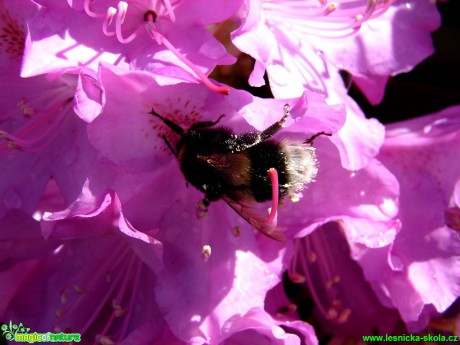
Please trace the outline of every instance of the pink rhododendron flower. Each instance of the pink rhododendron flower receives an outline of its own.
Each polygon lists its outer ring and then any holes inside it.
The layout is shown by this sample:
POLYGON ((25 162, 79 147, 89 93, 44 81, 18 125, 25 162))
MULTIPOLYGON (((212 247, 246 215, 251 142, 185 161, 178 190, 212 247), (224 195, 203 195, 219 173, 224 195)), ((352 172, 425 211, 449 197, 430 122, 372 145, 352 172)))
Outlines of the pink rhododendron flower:
MULTIPOLYGON (((104 199, 96 201, 86 188, 73 205, 64 211, 45 214, 40 233, 40 224, 15 210, 2 220, 1 229, 2 243, 21 243, 21 239, 29 239, 30 245, 13 247, 15 269, 1 273, 3 279, 19 282, 13 284, 14 289, 6 296, 2 296, 2 319, 19 320, 35 331, 68 331, 81 333, 85 342, 96 341, 103 343, 116 342, 124 338, 137 328, 156 323, 144 336, 152 338, 151 333, 156 332, 156 338, 162 339, 168 334, 159 313, 154 313, 157 307, 151 289, 154 279, 153 271, 161 269, 162 245, 149 235, 136 231, 126 221, 121 212, 119 202, 113 194, 107 194, 104 199)), ((3 257, 2 265, 6 264, 3 257)))
POLYGON ((429 317, 436 312, 440 313, 446 310, 460 294, 459 262, 460 242, 455 224, 458 223, 460 173, 460 164, 457 158, 460 135, 459 109, 458 105, 435 114, 399 123, 388 125, 387 138, 378 158, 397 176, 401 188, 399 212, 398 217, 402 223, 402 227, 393 244, 378 255, 368 255, 364 252, 357 258, 364 270, 366 277, 372 284, 382 302, 398 309, 403 319, 411 329, 418 330, 426 326, 429 317))
MULTIPOLYGON (((0 0, 0 68, 2 92, 0 111, 0 248, 0 322, 20 322, 37 332, 81 332, 82 343, 235 345, 240 344, 318 344, 314 328, 296 315, 296 298, 282 291, 283 275, 310 292, 318 334, 361 335, 373 332, 390 333, 402 318, 410 331, 423 329, 431 318, 445 311, 460 294, 458 267, 460 216, 460 171, 455 152, 459 137, 458 107, 427 117, 389 126, 385 142, 383 124, 367 118, 348 95, 338 71, 347 70, 372 103, 380 102, 387 77, 408 70, 432 52, 429 34, 440 20, 431 1, 366 1, 345 2, 253 1, 49 0, 0 0), (312 166, 318 160, 318 176, 291 200, 276 201, 258 204, 262 219, 271 205, 268 217, 287 241, 280 243, 260 234, 223 200, 213 201, 206 210, 202 207, 204 195, 185 179, 174 150, 180 138, 164 118, 185 129, 201 121, 217 121, 237 134, 262 131, 283 118, 282 128, 274 139, 307 141, 314 136, 312 166), (234 45, 257 60, 249 83, 259 86, 266 71, 275 99, 263 99, 211 80, 207 77, 217 64, 230 64, 235 60, 209 31, 212 24, 218 38, 233 19, 242 25, 231 35, 234 45)), ((271 175, 274 194, 278 180, 271 175)))
POLYGON ((130 69, 154 70, 159 74, 166 66, 176 66, 175 70, 169 67, 169 75, 173 70, 177 77, 192 81, 198 77, 207 85, 216 91, 226 93, 227 89, 220 89, 207 79, 206 75, 218 64, 228 64, 234 62, 234 58, 227 53, 224 48, 211 34, 205 26, 214 22, 223 20, 232 15, 240 6, 240 1, 233 1, 229 3, 215 1, 213 15, 204 15, 202 2, 186 1, 179 2, 138 0, 124 1, 101 0, 95 1, 86 0, 72 1, 69 5, 59 0, 44 0, 37 2, 43 5, 37 17, 28 20, 28 34, 22 76, 30 76, 83 66, 97 70, 98 63, 102 61, 130 69))
MULTIPOLYGON (((341 222, 330 222, 318 228, 310 235, 295 240, 294 256, 288 271, 288 277, 293 283, 307 291, 313 303, 314 309, 314 315, 323 330, 334 335, 353 336, 357 337, 377 332, 379 334, 392 333, 399 319, 399 315, 397 311, 384 306, 378 299, 371 286, 366 280, 358 263, 353 259, 355 247, 366 248, 369 252, 380 251, 379 247, 372 247, 353 242, 347 243, 348 238, 346 230, 341 222)), ((380 247, 386 247, 389 235, 382 232, 374 237, 380 237, 380 247)), ((309 299, 304 293, 291 295, 291 299, 301 299, 300 308, 303 302, 309 299)), ((396 234, 393 232, 391 242, 396 234)), ((305 309, 298 312, 305 313, 305 309)), ((369 227, 364 230, 373 228, 369 227)))
MULTIPOLYGON (((156 237, 165 245, 164 270, 159 274, 156 292, 158 305, 173 333, 181 339, 193 339, 203 342, 216 337, 224 323, 236 313, 243 314, 253 307, 262 307, 266 291, 278 283, 283 253, 278 245, 273 246, 268 239, 255 242, 250 226, 221 201, 211 205, 206 218, 198 221, 195 203, 203 199, 203 194, 187 186, 174 158, 161 136, 164 135, 173 146, 179 138, 158 119, 148 114, 152 107, 159 113, 186 128, 193 123, 216 118, 221 113, 226 114, 222 121, 239 133, 250 130, 248 123, 260 130, 279 120, 284 104, 288 101, 292 108, 292 117, 279 135, 284 136, 304 137, 319 131, 336 132, 344 122, 342 109, 328 107, 321 98, 309 93, 298 99, 284 100, 261 100, 242 91, 232 90, 229 96, 217 95, 201 85, 182 83, 161 87, 157 81, 163 78, 146 73, 125 71, 104 64, 99 71, 100 80, 105 96, 104 112, 88 125, 89 141, 113 163, 131 174, 142 174, 156 180, 160 187, 174 182, 175 188, 164 188, 163 199, 151 198, 156 193, 143 193, 132 199, 122 190, 128 190, 121 181, 111 187, 118 192, 130 223, 142 229, 152 221, 146 217, 149 209, 163 216, 155 226, 160 229, 156 237), (200 250, 205 244, 210 246, 213 253, 204 267, 200 250), (243 289, 252 293, 241 296, 241 288, 247 285, 254 275, 258 275, 257 283, 243 289), (231 228, 241 226, 241 238, 232 238, 231 228), (273 277, 269 279, 259 272, 270 272, 273 277), (248 252, 240 252, 239 248, 243 243, 248 252), (126 90, 134 90, 130 97, 126 97, 126 90), (162 169, 162 174, 154 173, 152 169, 162 169), (217 283, 211 279, 216 276, 222 277, 217 283), (270 256, 269 270, 264 269, 270 256)), ((352 173, 341 166, 339 150, 329 139, 316 139, 315 144, 320 162, 320 173, 315 183, 311 184, 298 203, 288 204, 280 211, 279 226, 290 236, 304 236, 320 225, 334 219, 341 219, 351 242, 377 248, 391 243, 398 229, 398 223, 392 220, 397 211, 398 185, 393 176, 378 161, 373 161, 363 170, 352 173), (362 229, 364 223, 368 230, 364 238, 362 229)))
POLYGON ((387 77, 410 69, 433 52, 429 33, 437 28, 440 22, 434 3, 429 1, 357 1, 352 3, 345 1, 332 2, 296 1, 285 2, 274 0, 245 1, 245 3, 248 12, 240 28, 232 34, 233 42, 239 49, 255 58, 256 64, 250 79, 252 85, 264 85, 263 74, 266 69, 274 96, 281 97, 290 97, 300 95, 305 88, 322 93, 336 103, 345 94, 340 90, 345 88, 338 77, 338 69, 344 69, 357 76, 360 85, 366 86, 364 91, 372 101, 380 102, 387 77))
POLYGON ((223 328, 219 344, 226 345, 249 344, 278 344, 282 345, 293 344, 302 344, 309 345, 318 344, 313 328, 309 325, 300 321, 288 322, 278 322, 261 309, 254 308, 244 315, 236 315, 227 321, 223 328))
POLYGON ((430 318, 443 312, 459 297, 460 292, 458 272, 459 267, 460 241, 458 236, 459 212, 460 163, 456 160, 458 143, 460 136, 459 107, 453 107, 439 113, 387 126, 387 137, 378 158, 397 177, 400 190, 396 221, 388 220, 386 224, 394 223, 394 230, 378 231, 378 226, 355 226, 363 231, 353 239, 341 220, 338 224, 330 223, 317 229, 309 236, 295 240, 295 254, 289 270, 289 278, 295 283, 302 284, 308 290, 323 328, 333 334, 362 335, 371 334, 375 329, 381 334, 394 332, 396 322, 399 317, 404 321, 409 331, 419 331, 426 327, 430 318))
POLYGON ((48 181, 52 177, 62 188, 63 197, 69 204, 80 193, 82 184, 85 180, 96 151, 88 143, 84 120, 89 121, 101 111, 102 103, 99 88, 95 79, 87 74, 63 74, 46 77, 42 76, 25 79, 19 77, 22 52, 25 37, 23 16, 32 11, 27 2, 17 1, 7 8, 0 2, 1 16, 7 19, 0 24, 1 30, 10 34, 5 36, 8 44, 0 51, 0 85, 7 95, 0 98, 0 164, 3 168, 0 172, 1 181, 0 190, 0 217, 9 209, 20 209, 30 214, 34 212, 48 181), (20 8, 14 7, 21 4, 20 8))
POLYGON ((323 94, 330 104, 346 103, 347 109, 347 123, 338 135, 351 147, 359 143, 360 151, 341 156, 344 167, 355 170, 359 169, 367 164, 368 160, 376 155, 383 141, 384 129, 377 121, 365 119, 362 112, 353 100, 347 96, 347 91, 339 74, 339 69, 344 69, 357 76, 357 81, 373 102, 381 101, 385 84, 389 76, 409 69, 433 52, 429 33, 439 25, 439 17, 433 3, 429 1, 397 2, 390 7, 391 1, 321 2, 292 1, 288 2, 270 1, 248 1, 246 3, 247 14, 240 28, 231 34, 233 43, 242 51, 252 56, 256 61, 254 70, 249 79, 250 85, 259 86, 264 84, 263 76, 266 71, 274 97, 286 98, 298 96, 307 89, 323 94))
MULTIPOLYGON (((169 164, 174 158, 161 136, 165 136, 173 146, 179 138, 159 120, 148 113, 153 106, 158 113, 187 128, 191 123, 217 118, 219 114, 225 114, 221 124, 230 126, 238 133, 252 130, 243 119, 258 130, 262 130, 279 120, 285 103, 291 103, 292 114, 280 136, 307 137, 321 131, 335 133, 343 124, 343 113, 341 109, 328 107, 321 98, 309 93, 299 99, 283 100, 269 100, 259 99, 241 91, 233 90, 229 96, 214 95, 202 86, 184 83, 159 87, 158 78, 146 73, 125 71, 101 65, 100 78, 106 99, 104 112, 88 126, 89 140, 99 151, 114 163, 132 172, 146 172, 163 167, 171 170, 167 175, 172 180, 184 180, 177 166, 169 164), (124 99, 127 89, 136 91, 121 103, 119 99, 124 99)), ((358 223, 367 222, 374 223, 376 233, 396 227, 391 221, 397 211, 396 199, 398 194, 397 181, 377 160, 361 171, 351 172, 343 168, 340 163, 340 149, 349 150, 348 146, 336 138, 337 146, 329 143, 329 139, 318 138, 315 144, 320 162, 320 171, 316 182, 312 184, 298 204, 286 205, 286 212, 290 216, 279 220, 292 234, 302 230, 304 235, 312 231, 317 226, 331 220, 340 218, 349 226, 351 238, 361 242, 369 242, 372 247, 375 241, 369 233, 367 239, 362 241, 358 223), (349 190, 356 190, 356 196, 349 190), (304 209, 311 210, 305 215, 304 209)), ((183 192, 175 190, 178 195, 183 192)), ((120 195, 123 204, 124 197, 120 195)))
POLYGON ((20 320, 35 330, 65 330, 81 333, 83 339, 104 343, 137 344, 160 343, 233 344, 247 332, 252 335, 247 345, 258 338, 268 336, 273 339, 270 343, 281 344, 291 341, 316 343, 313 328, 300 321, 288 323, 274 320, 262 311, 250 310, 252 306, 263 306, 264 292, 278 281, 279 259, 267 264, 258 257, 256 244, 250 233, 246 232, 237 240, 224 231, 215 232, 210 240, 214 253, 208 261, 204 262, 199 251, 200 239, 196 234, 198 228, 215 229, 227 215, 218 208, 205 222, 194 217, 194 205, 177 205, 165 214, 160 230, 139 232, 124 217, 119 200, 113 192, 98 199, 86 184, 77 200, 65 210, 44 214, 40 229, 38 222, 16 211, 0 221, 0 243, 19 243, 0 262, 2 268, 16 267, 1 273, 3 281, 10 282, 15 291, 2 297, 2 319, 20 320), (24 309, 37 294, 47 297, 38 299, 47 305, 33 302, 33 312, 27 314, 24 309), (184 216, 189 222, 190 228, 183 227, 184 216), (31 244, 19 240, 16 236, 29 240, 31 244), (164 245, 152 236, 163 238, 164 245))

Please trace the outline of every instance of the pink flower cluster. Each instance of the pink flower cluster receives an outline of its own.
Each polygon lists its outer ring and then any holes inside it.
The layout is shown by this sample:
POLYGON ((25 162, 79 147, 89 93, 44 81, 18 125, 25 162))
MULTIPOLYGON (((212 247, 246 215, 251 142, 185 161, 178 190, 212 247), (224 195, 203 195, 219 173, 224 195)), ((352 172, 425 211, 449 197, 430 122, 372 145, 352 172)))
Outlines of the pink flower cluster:
POLYGON ((0 0, 0 249, 0 323, 22 323, 33 331, 81 333, 83 344, 318 344, 317 332, 353 336, 394 332, 401 321, 409 332, 423 331, 433 317, 439 316, 460 296, 460 165, 457 152, 460 141, 460 107, 453 107, 429 116, 387 126, 366 117, 348 93, 338 71, 347 70, 372 104, 381 102, 388 77, 409 70, 433 52, 430 35, 440 24, 436 7, 431 0, 231 0, 66 0, 0 0), (284 201, 278 215, 278 225, 287 239, 281 244, 258 233, 223 201, 212 202, 206 213, 196 207, 204 195, 188 184, 164 138, 174 146, 180 138, 160 120, 148 113, 153 110, 185 128, 200 121, 214 121, 225 113, 222 124, 238 133, 263 130, 282 118, 285 103, 290 105, 291 113, 279 135, 306 139, 319 132, 330 133, 313 141, 320 168, 315 181, 308 185, 297 202, 284 201), (216 66, 235 64, 237 59, 229 53, 249 55, 255 61, 248 84, 258 87, 268 82, 274 98, 264 99, 209 78, 216 66), (296 312, 296 299, 289 300, 283 287, 288 282, 303 289, 313 303, 316 329, 296 312))

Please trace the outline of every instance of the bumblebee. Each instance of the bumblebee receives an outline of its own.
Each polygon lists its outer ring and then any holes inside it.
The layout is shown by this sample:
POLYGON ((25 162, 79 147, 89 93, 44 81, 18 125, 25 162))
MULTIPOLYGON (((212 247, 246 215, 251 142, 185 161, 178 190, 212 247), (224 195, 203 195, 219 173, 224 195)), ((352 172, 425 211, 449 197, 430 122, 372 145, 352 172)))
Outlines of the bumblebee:
POLYGON ((312 145, 314 139, 321 135, 332 135, 324 132, 318 133, 306 140, 283 139, 277 140, 272 137, 282 129, 283 125, 290 114, 290 106, 286 103, 283 118, 261 132, 236 135, 231 129, 218 125, 224 114, 215 121, 198 122, 185 129, 159 114, 153 109, 148 113, 164 121, 162 122, 181 137, 174 149, 164 136, 164 141, 177 159, 181 170, 186 180, 205 195, 202 204, 207 208, 211 202, 222 199, 252 226, 266 235, 278 241, 284 241, 284 233, 277 228, 277 203, 288 195, 293 200, 307 184, 313 181, 318 171, 315 149, 312 145), (260 203, 273 201, 268 216, 260 209, 260 203))

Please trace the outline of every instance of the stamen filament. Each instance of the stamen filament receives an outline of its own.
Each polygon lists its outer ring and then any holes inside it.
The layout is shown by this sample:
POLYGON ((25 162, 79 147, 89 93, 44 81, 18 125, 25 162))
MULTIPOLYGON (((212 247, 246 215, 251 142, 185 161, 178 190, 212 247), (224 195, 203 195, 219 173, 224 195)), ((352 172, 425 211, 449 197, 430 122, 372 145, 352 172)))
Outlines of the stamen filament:
POLYGON ((163 0, 163 2, 166 8, 171 21, 174 22, 176 21, 176 18, 173 9, 169 0, 163 0))
MULTIPOLYGON (((136 293, 140 283, 140 279, 143 265, 141 261, 137 260, 136 264, 137 264, 136 272, 134 276, 134 282, 129 303, 127 309, 129 310, 133 310, 134 300, 135 302, 136 293)), ((124 336, 128 327, 129 323, 129 318, 125 317, 127 318, 124 318, 123 323, 121 327, 117 333, 116 336, 118 339, 122 339, 124 336)))
POLYGON ((168 49, 175 54, 177 58, 190 68, 203 83, 206 86, 211 90, 221 94, 228 95, 230 91, 229 87, 225 86, 218 86, 211 82, 198 67, 194 64, 177 50, 166 38, 157 31, 153 23, 146 23, 147 30, 152 38, 156 40, 160 44, 162 44, 168 49))
MULTIPOLYGON (((136 257, 134 253, 131 253, 131 257, 128 265, 124 270, 123 274, 119 274, 120 277, 124 277, 122 286, 120 290, 118 292, 114 300, 116 302, 120 304, 123 299, 123 297, 126 292, 129 280, 129 273, 131 272, 134 261, 136 257)), ((110 317, 101 333, 98 335, 101 337, 105 337, 107 333, 114 321, 117 316, 117 312, 113 311, 110 316, 110 317)), ((97 345, 97 341, 93 344, 97 345)))
MULTIPOLYGON (((103 263, 98 268, 96 272, 94 272, 91 278, 85 285, 87 291, 91 291, 92 287, 96 284, 98 280, 109 267, 117 267, 124 258, 128 251, 128 248, 122 248, 121 243, 118 248, 114 248, 111 252, 110 256, 106 257, 101 262, 103 263)), ((109 289, 107 290, 104 299, 103 297, 91 316, 81 330, 81 334, 85 333, 89 328, 94 320, 98 317, 99 313, 104 306, 108 298, 117 285, 117 282, 122 278, 122 274, 117 274, 115 281, 111 282, 109 289)), ((63 317, 55 323, 54 328, 58 326, 62 322, 63 322, 66 316, 71 314, 72 310, 74 310, 83 302, 83 298, 77 298, 65 311, 63 317)), ((71 285, 75 285, 75 281, 81 280, 80 274, 72 278, 67 284, 63 291, 68 290, 71 285)))
POLYGON ((117 39, 122 43, 125 44, 132 42, 138 35, 143 29, 143 27, 141 26, 137 27, 135 31, 129 36, 125 39, 122 34, 122 29, 121 27, 126 17, 127 9, 128 9, 128 5, 126 2, 122 1, 118 3, 118 10, 116 14, 116 20, 115 27, 117 39))
POLYGON ((1 152, 6 149, 14 149, 26 152, 36 152, 41 150, 50 144, 60 132, 67 119, 70 112, 70 99, 67 99, 54 105, 42 116, 36 115, 28 121, 24 127, 20 128, 11 134, 6 132, 0 132, 0 139, 4 139, 7 143, 0 144, 0 155, 7 155, 12 152, 1 152), (39 133, 32 137, 27 139, 26 138, 27 136, 32 133, 39 133), (36 144, 41 142, 41 145, 36 144), (43 128, 44 126, 44 130, 40 131, 43 128))
POLYGON ((352 35, 358 31, 363 23, 371 19, 373 19, 383 14, 394 1, 388 0, 368 0, 364 6, 358 3, 354 6, 343 1, 334 2, 320 1, 319 6, 310 4, 304 1, 284 1, 282 2, 269 0, 263 3, 263 7, 268 22, 274 27, 286 26, 292 31, 321 37, 334 38, 343 38, 352 35))
POLYGON ((352 311, 344 305, 344 301, 340 297, 340 288, 341 277, 336 270, 334 258, 331 254, 331 249, 327 242, 326 235, 322 232, 326 229, 319 228, 305 238, 295 240, 295 254, 289 269, 289 279, 295 283, 305 283, 318 310, 324 317, 336 323, 344 323, 348 321, 352 311), (296 270, 300 270, 299 274, 296 270))
MULTIPOLYGON (((107 36, 116 36, 117 40, 124 44, 130 43, 138 37, 144 29, 144 26, 140 25, 127 37, 123 37, 122 26, 127 15, 128 3, 124 1, 118 2, 117 10, 112 7, 108 8, 105 15, 93 12, 90 7, 91 0, 85 0, 84 5, 85 13, 89 16, 95 18, 100 18, 104 17, 102 28, 103 33, 107 36), (113 21, 115 16, 115 31, 110 30, 109 28, 113 21)), ((156 14, 152 9, 148 9, 145 13, 143 19, 148 22, 145 26, 150 36, 160 45, 164 45, 168 49, 182 62, 191 69, 201 82, 211 90, 226 95, 230 93, 230 88, 226 86, 219 86, 212 82, 199 68, 176 49, 157 29, 155 24, 156 20, 156 14)), ((163 0, 163 4, 171 21, 175 23, 176 19, 173 8, 170 0, 163 0)))
POLYGON ((106 16, 103 23, 102 28, 103 33, 108 37, 113 36, 116 34, 114 31, 110 31, 108 27, 112 24, 113 18, 116 16, 117 12, 115 8, 111 7, 110 6, 107 10, 106 16))
MULTIPOLYGON (((300 260, 304 275, 306 283, 312 296, 313 300, 317 302, 315 305, 319 310, 322 315, 326 318, 329 318, 329 314, 322 304, 316 289, 315 288, 312 281, 311 276, 309 272, 307 260, 303 259, 301 260, 300 260)), ((304 239, 300 239, 297 241, 308 241, 308 237, 304 239)))
POLYGON ((93 12, 90 8, 90 2, 93 0, 85 0, 84 5, 84 9, 86 14, 91 17, 96 18, 101 18, 105 16, 102 14, 93 12))

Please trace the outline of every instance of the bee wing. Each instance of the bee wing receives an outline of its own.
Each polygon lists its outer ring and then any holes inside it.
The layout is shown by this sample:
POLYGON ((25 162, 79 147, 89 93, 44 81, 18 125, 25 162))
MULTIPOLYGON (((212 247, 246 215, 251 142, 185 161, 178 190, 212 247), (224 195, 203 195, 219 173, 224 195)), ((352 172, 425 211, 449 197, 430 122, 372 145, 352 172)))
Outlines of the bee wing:
POLYGON ((218 153, 214 153, 206 155, 197 155, 198 160, 204 161, 208 165, 216 170, 221 175, 223 180, 229 184, 234 186, 243 185, 247 184, 249 180, 249 165, 250 167, 249 159, 246 153, 242 153, 228 154, 218 153))
POLYGON ((252 226, 265 235, 277 241, 282 242, 286 240, 284 232, 277 228, 277 222, 276 218, 271 222, 267 222, 268 215, 264 215, 262 210, 258 206, 256 202, 239 201, 244 200, 244 196, 240 198, 238 197, 233 198, 225 195, 222 198, 229 206, 252 226))

